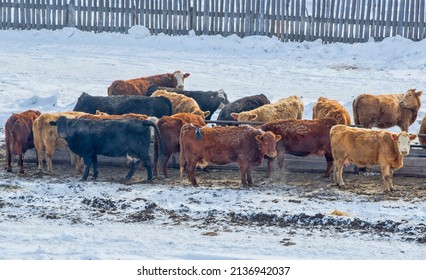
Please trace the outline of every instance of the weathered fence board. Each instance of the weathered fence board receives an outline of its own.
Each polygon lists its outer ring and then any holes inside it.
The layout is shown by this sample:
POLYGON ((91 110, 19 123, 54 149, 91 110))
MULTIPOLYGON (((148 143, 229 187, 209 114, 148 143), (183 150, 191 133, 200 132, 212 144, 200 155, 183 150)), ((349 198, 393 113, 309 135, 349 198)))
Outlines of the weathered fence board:
POLYGON ((64 27, 74 27, 84 31, 95 32, 116 32, 127 33, 130 27, 137 25, 144 25, 155 35, 161 33, 175 36, 188 34, 192 30, 198 35, 219 35, 227 36, 235 34, 241 37, 254 35, 273 36, 283 41, 312 41, 320 38, 324 43, 341 42, 352 43, 365 42, 372 38, 378 42, 384 38, 399 35, 418 42, 426 37, 425 8, 425 0, 311 0, 308 6, 306 0, 0 0, 0 29, 60 29, 64 27))

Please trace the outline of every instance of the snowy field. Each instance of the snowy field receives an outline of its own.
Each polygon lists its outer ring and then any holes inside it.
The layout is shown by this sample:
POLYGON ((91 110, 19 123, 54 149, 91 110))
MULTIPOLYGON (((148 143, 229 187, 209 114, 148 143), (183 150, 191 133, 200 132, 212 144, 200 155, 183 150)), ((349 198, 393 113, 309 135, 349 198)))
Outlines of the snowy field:
MULTIPOLYGON (((186 182, 176 187, 168 187, 166 182, 126 186, 112 182, 80 182, 70 166, 70 176, 76 179, 42 178, 0 173, 0 259, 112 260, 123 259, 226 260, 230 259, 371 260, 426 260, 426 245, 418 240, 425 240, 426 199, 376 199, 339 190, 335 187, 317 189, 313 198, 301 187, 282 184, 265 184, 245 189, 233 186, 228 188, 192 187, 186 182), (335 209, 349 213, 349 218, 329 215, 335 209), (273 224, 278 221, 290 222, 293 218, 296 222, 290 227, 273 224), (269 225, 257 225, 256 216, 263 221, 272 218, 269 225), (302 224, 305 216, 310 218, 316 224, 302 224)), ((273 102, 288 95, 301 95, 305 104, 305 119, 312 119, 312 106, 321 95, 337 100, 350 111, 353 98, 362 93, 402 93, 412 88, 422 90, 426 88, 426 40, 415 43, 399 37, 387 39, 380 43, 322 45, 320 41, 300 43, 282 43, 276 39, 256 36, 247 38, 212 36, 149 36, 144 27, 133 27, 128 34, 91 34, 72 29, 56 31, 0 31, 0 122, 2 126, 11 114, 30 109, 52 112, 72 110, 81 92, 106 97, 108 85, 115 79, 126 79, 182 70, 191 74, 185 83, 186 89, 203 90, 224 89, 230 101, 246 96, 263 93, 273 102)), ((426 113, 426 96, 423 100, 418 120, 426 113)), ((417 133, 420 126, 417 122, 410 127, 410 132, 417 133)), ((0 141, 5 142, 2 130, 0 141)))

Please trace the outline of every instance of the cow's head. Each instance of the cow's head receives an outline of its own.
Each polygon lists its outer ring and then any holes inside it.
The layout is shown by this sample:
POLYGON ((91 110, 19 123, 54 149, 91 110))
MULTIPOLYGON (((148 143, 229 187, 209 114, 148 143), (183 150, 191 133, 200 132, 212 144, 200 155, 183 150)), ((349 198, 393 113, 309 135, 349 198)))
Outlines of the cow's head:
POLYGON ((417 91, 417 93, 415 89, 412 89, 408 90, 406 94, 405 94, 400 102, 400 107, 407 109, 412 109, 417 110, 419 109, 421 105, 420 96, 422 95, 422 91, 417 91))
POLYGON ((257 120, 258 115, 250 112, 242 112, 240 113, 231 113, 231 115, 235 121, 236 120, 242 122, 242 121, 253 122, 257 120))
POLYGON ((55 121, 53 121, 49 122, 50 125, 58 127, 57 128, 58 136, 62 138, 65 138, 67 133, 68 123, 68 118, 64 117, 66 116, 61 116, 55 121))
POLYGON ((185 74, 180 71, 176 71, 173 73, 173 77, 174 87, 178 89, 183 90, 184 88, 184 79, 190 76, 190 74, 189 73, 185 73, 185 74))
MULTIPOLYGON (((225 90, 221 89, 217 91, 217 95, 219 99, 221 102, 218 108, 219 109, 223 109, 223 108, 225 105, 230 103, 228 99, 227 98, 227 94, 223 91, 225 90)), ((213 94, 211 97, 212 98, 214 98, 213 94)))
POLYGON ((256 136, 256 141, 258 145, 259 151, 260 151, 262 155, 266 155, 273 158, 277 156, 276 145, 277 142, 281 139, 281 135, 276 135, 269 131, 256 136))
POLYGON ((410 134, 406 132, 402 132, 398 134, 392 134, 391 137, 393 141, 395 141, 398 147, 398 151, 399 151, 401 155, 406 156, 409 154, 410 150, 410 141, 414 140, 417 136, 416 134, 410 134))
POLYGON ((210 111, 203 111, 199 109, 195 109, 192 113, 196 115, 200 115, 203 119, 207 118, 210 114, 210 111))

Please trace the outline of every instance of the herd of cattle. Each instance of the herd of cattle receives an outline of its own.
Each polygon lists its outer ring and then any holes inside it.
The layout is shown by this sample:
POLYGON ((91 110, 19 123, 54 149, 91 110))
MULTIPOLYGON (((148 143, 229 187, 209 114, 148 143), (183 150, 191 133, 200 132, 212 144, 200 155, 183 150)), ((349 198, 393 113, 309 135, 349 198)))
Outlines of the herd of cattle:
MULTIPOLYGON (((418 136, 407 132, 409 127, 416 119, 421 104, 420 97, 423 92, 410 89, 404 94, 379 95, 361 94, 353 100, 353 128, 349 112, 336 101, 321 96, 313 108, 313 120, 303 120, 304 104, 298 96, 285 97, 272 104, 264 94, 245 97, 230 103, 224 91, 184 91, 184 80, 191 74, 176 72, 128 80, 114 81, 108 89, 108 96, 92 96, 86 93, 81 94, 72 112, 47 113, 31 110, 12 115, 5 124, 7 171, 12 171, 12 156, 19 156, 20 173, 24 173, 23 156, 28 149, 36 148, 39 173, 43 171, 43 161, 45 159, 48 173, 52 171, 52 159, 56 149, 69 149, 77 170, 82 171, 84 161, 84 171, 82 180, 87 180, 91 166, 94 178, 98 177, 97 154, 112 157, 127 157, 130 169, 125 179, 131 179, 141 160, 147 172, 147 179, 152 180, 153 176, 158 174, 157 165, 166 178, 168 162, 172 154, 179 152, 180 171, 181 177, 185 166, 189 181, 196 187, 195 171, 197 166, 204 168, 208 163, 221 165, 233 162, 239 163, 241 182, 244 186, 253 184, 251 173, 252 168, 261 164, 264 158, 268 160, 267 177, 271 176, 274 159, 278 162, 280 177, 284 175, 284 158, 286 153, 298 156, 317 155, 324 156, 327 164, 324 176, 330 176, 334 162, 333 174, 335 183, 343 187, 342 171, 344 166, 353 163, 359 167, 380 165, 385 191, 391 191, 393 171, 403 166, 403 157, 409 154, 410 142, 418 136), (217 109, 221 109, 217 119, 230 125, 207 126, 206 123, 217 109), (149 153, 152 128, 154 132, 154 162, 152 163, 149 153), (393 133, 383 129, 398 125, 403 132, 393 133), (235 125, 235 121, 253 123, 235 125)), ((419 134, 426 133, 426 117, 422 122, 419 134)), ((425 146, 426 140, 419 136, 420 143, 425 146)))

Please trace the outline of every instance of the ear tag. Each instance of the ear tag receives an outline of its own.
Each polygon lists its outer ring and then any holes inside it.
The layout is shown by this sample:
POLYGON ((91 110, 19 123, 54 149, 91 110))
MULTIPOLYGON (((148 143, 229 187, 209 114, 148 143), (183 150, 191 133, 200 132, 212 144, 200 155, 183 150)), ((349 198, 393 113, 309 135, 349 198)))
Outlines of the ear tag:
POLYGON ((197 140, 201 140, 201 128, 196 128, 195 134, 196 132, 196 138, 197 140))

